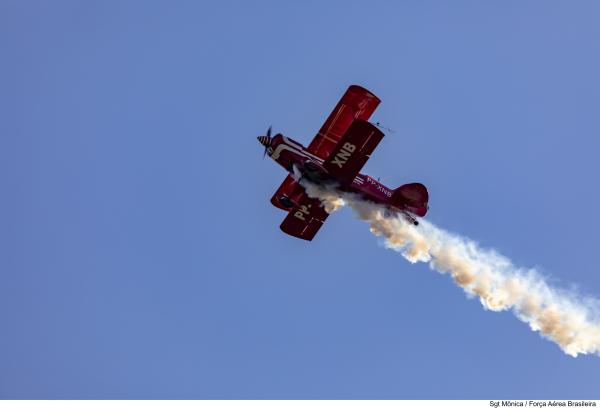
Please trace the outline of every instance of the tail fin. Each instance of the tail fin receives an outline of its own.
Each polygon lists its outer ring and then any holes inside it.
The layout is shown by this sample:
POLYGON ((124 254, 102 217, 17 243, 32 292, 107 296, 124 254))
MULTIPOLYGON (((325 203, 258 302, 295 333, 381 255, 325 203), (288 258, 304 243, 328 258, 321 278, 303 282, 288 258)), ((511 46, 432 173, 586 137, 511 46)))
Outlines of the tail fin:
POLYGON ((409 183, 401 186, 394 190, 392 196, 392 200, 398 207, 403 208, 416 215, 422 218, 427 213, 429 196, 426 187, 420 183, 409 183))

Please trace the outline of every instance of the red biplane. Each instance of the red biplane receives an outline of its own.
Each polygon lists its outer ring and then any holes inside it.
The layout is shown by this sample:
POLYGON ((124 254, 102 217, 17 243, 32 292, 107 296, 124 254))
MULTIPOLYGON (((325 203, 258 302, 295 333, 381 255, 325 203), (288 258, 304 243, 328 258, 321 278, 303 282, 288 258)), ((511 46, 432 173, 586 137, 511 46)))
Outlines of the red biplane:
POLYGON ((271 138, 271 127, 266 135, 256 138, 264 147, 267 154, 290 173, 271 199, 271 204, 289 213, 279 228, 287 234, 306 240, 312 240, 328 216, 319 199, 309 197, 294 175, 294 169, 304 178, 314 183, 335 183, 340 190, 355 193, 370 201, 383 205, 390 211, 401 213, 411 222, 418 226, 417 217, 423 217, 428 209, 428 193, 426 187, 419 183, 406 184, 396 189, 387 188, 372 177, 359 173, 362 168, 384 135, 378 127, 367 121, 380 102, 376 96, 360 86, 352 85, 348 89, 315 137, 307 148, 280 133, 271 138))

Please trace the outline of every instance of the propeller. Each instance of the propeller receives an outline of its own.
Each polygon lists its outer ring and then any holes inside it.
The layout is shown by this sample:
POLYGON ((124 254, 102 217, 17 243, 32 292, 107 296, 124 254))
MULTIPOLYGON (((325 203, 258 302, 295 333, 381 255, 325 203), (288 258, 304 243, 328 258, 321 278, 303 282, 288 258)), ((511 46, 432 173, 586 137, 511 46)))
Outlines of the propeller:
POLYGON ((265 148, 263 156, 263 158, 265 157, 272 140, 271 135, 272 126, 270 126, 267 131, 266 135, 264 136, 258 136, 257 139, 265 148))

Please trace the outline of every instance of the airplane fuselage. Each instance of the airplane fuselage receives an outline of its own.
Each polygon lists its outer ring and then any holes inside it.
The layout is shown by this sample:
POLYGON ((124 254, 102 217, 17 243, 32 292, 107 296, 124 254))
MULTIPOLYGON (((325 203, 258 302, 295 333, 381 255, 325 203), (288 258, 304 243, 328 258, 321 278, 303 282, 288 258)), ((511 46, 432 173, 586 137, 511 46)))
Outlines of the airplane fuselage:
POLYGON ((399 216, 416 225, 420 224, 417 217, 424 217, 428 210, 429 195, 426 187, 420 183, 406 183, 394 189, 387 187, 374 178, 360 172, 384 136, 380 128, 369 122, 369 118, 381 101, 369 91, 359 85, 350 85, 307 147, 281 134, 271 136, 272 127, 268 128, 266 134, 257 137, 258 142, 262 145, 266 154, 285 169, 289 173, 270 199, 271 204, 287 213, 280 226, 281 230, 291 236, 305 240, 311 241, 329 216, 329 212, 332 202, 324 202, 312 194, 310 186, 307 182, 325 187, 332 187, 339 191, 351 193, 361 199, 377 204, 384 216, 399 216))
MULTIPOLYGON (((294 167, 296 167, 305 178, 317 184, 336 181, 327 171, 323 166, 323 160, 307 151, 305 147, 299 143, 281 134, 277 134, 272 140, 267 152, 270 157, 294 176, 294 167)), ((387 187, 375 179, 365 174, 359 173, 354 179, 351 184, 341 190, 357 194, 370 201, 387 206, 388 208, 403 211, 403 209, 396 206, 391 199, 394 190, 387 187)))

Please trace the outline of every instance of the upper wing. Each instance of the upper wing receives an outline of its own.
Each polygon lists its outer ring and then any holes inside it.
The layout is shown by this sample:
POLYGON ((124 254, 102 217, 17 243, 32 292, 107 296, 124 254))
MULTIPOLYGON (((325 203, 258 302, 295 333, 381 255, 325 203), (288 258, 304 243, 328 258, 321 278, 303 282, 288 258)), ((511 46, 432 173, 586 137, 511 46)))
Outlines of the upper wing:
POLYGON ((288 214, 280 226, 281 230, 286 233, 295 237, 310 241, 312 240, 328 216, 328 214, 323 207, 319 199, 311 198, 304 192, 298 201, 297 206, 290 210, 288 214))
POLYGON ((356 176, 369 158, 371 154, 382 139, 384 135, 379 129, 367 121, 361 120, 355 120, 350 126, 344 135, 332 151, 330 156, 325 161, 323 166, 333 177, 333 178, 343 186, 351 184, 356 176))
POLYGON ((343 96, 327 119, 324 124, 308 147, 309 152, 323 159, 327 159, 333 150, 355 119, 369 120, 368 119, 381 101, 378 98, 367 90, 357 85, 351 85, 343 96))

